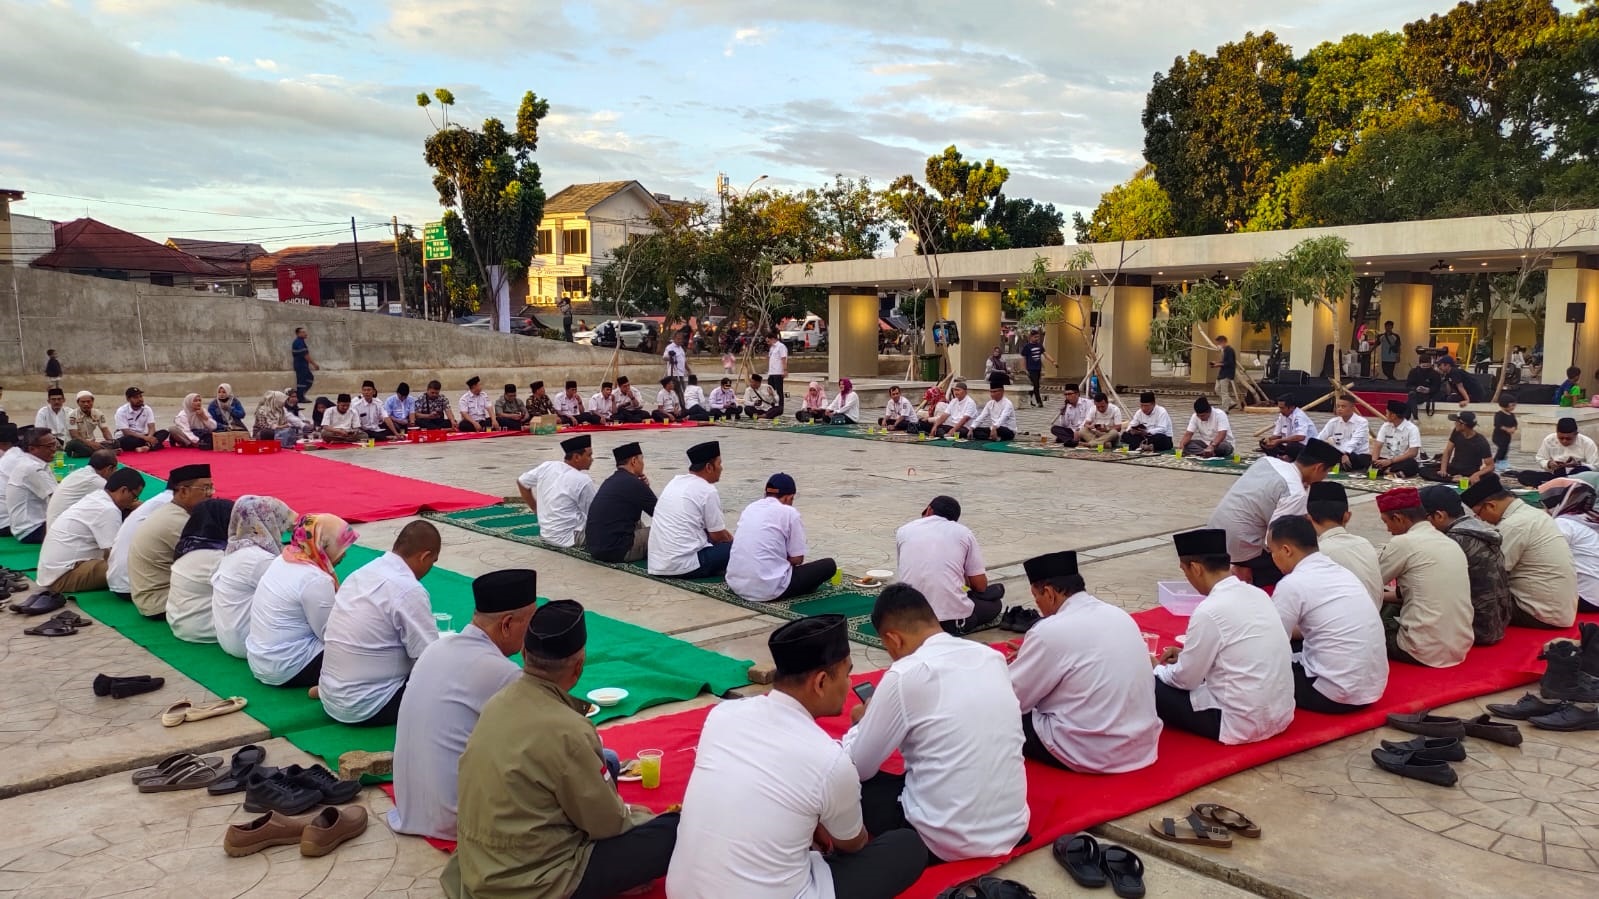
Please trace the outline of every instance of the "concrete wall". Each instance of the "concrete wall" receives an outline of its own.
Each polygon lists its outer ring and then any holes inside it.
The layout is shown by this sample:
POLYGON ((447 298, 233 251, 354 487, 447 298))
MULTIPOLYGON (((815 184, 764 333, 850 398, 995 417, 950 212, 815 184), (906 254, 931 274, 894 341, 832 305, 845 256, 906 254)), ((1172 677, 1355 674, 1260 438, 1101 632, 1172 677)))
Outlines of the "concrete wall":
MULTIPOLYGON (((614 356, 611 350, 355 311, 295 306, 11 266, 0 266, 0 373, 13 382, 42 375, 46 348, 56 348, 68 373, 68 386, 117 393, 135 380, 153 395, 181 395, 191 389, 215 390, 214 382, 193 387, 196 374, 208 381, 230 380, 238 392, 246 395, 293 382, 290 346, 296 325, 308 327, 313 358, 322 366, 317 378, 331 388, 371 376, 385 392, 401 379, 417 385, 435 376, 452 388, 474 373, 492 384, 575 378, 586 386, 603 380, 614 356)), ((659 360, 637 353, 622 353, 622 372, 647 385, 663 373, 659 360)))

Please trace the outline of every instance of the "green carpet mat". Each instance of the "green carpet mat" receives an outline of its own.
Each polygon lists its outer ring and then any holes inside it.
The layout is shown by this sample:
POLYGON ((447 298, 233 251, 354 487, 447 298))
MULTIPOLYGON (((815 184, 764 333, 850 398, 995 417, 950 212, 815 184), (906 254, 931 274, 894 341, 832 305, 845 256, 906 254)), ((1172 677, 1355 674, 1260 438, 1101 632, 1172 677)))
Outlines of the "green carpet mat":
MULTIPOLYGON (((26 573, 31 577, 37 566, 41 545, 23 545, 10 536, 0 538, 0 567, 26 573)), ((142 499, 147 500, 163 491, 166 482, 146 477, 145 487, 141 494, 142 499)), ((68 459, 64 473, 68 474, 86 464, 86 460, 78 459, 68 459)))
POLYGON ((449 513, 424 512, 422 517, 473 531, 560 553, 595 564, 653 579, 743 608, 785 619, 794 619, 822 613, 844 614, 849 620, 849 638, 861 644, 882 649, 882 641, 870 622, 870 614, 875 603, 876 593, 855 591, 846 586, 823 585, 816 593, 795 599, 754 602, 739 597, 721 577, 693 580, 648 575, 646 562, 614 563, 598 561, 583 550, 553 546, 540 540, 537 516, 520 503, 497 506, 449 513))
MULTIPOLYGON (((393 750, 396 728, 356 728, 332 722, 303 689, 272 687, 256 682, 245 660, 232 657, 213 644, 193 644, 176 639, 166 623, 142 618, 132 605, 105 592, 76 594, 79 606, 91 617, 112 627, 219 696, 243 696, 250 701, 245 711, 278 735, 333 765, 342 753, 352 749, 393 750)), ((652 705, 692 698, 704 690, 719 695, 749 683, 747 673, 752 662, 736 660, 638 626, 589 612, 587 618, 589 637, 584 677, 573 692, 579 696, 604 685, 627 688, 630 696, 617 706, 601 710, 593 719, 596 724, 627 716, 652 705)), ((422 582, 429 590, 434 611, 451 614, 457 631, 469 622, 474 608, 470 577, 436 567, 422 582)), ((380 555, 376 550, 352 546, 339 568, 341 578, 380 555)))

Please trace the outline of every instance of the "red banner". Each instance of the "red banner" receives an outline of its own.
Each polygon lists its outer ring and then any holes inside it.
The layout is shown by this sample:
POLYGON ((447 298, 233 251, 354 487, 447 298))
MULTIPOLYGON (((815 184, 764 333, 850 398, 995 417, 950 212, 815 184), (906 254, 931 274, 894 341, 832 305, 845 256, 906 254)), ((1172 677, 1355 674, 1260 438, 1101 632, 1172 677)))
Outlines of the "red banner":
POLYGON ((313 265, 292 266, 286 265, 277 267, 278 300, 283 303, 316 306, 322 305, 320 294, 319 266, 313 265))

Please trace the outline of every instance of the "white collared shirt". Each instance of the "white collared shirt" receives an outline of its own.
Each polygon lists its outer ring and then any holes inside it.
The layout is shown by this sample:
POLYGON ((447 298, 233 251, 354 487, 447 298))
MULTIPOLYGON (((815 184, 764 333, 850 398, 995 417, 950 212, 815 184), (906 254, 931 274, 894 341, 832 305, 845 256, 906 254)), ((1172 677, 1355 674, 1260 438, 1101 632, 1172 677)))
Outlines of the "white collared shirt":
POLYGON ((1086 397, 1079 395, 1077 402, 1073 404, 1064 404, 1053 423, 1054 426, 1061 426, 1073 431, 1079 430, 1085 426, 1091 416, 1096 410, 1094 403, 1086 397))
POLYGON ((1285 415, 1280 413, 1274 423, 1272 435, 1285 438, 1295 436, 1301 436, 1308 439, 1316 436, 1317 432, 1313 423, 1303 409, 1296 407, 1289 414, 1285 415))
POLYGON ((1213 407, 1208 414, 1209 419, 1202 419, 1198 413, 1192 413, 1185 431, 1193 436, 1189 439, 1201 441, 1207 445, 1215 444, 1217 433, 1227 432, 1230 438, 1230 422, 1225 411, 1213 407))
POLYGON ((945 862, 1007 854, 1025 833, 1029 822, 1019 708, 1002 655, 988 647, 940 632, 931 636, 914 652, 895 661, 882 678, 861 721, 844 735, 843 744, 863 782, 873 776, 896 749, 904 755, 907 780, 900 798, 906 818, 930 850, 945 862))
POLYGON ((709 402, 709 409, 726 410, 737 402, 737 395, 731 387, 724 388, 719 386, 711 392, 709 402))
POLYGON ((1566 464, 1579 464, 1591 467, 1599 466, 1599 445, 1585 434, 1578 433, 1572 445, 1568 446, 1560 444, 1557 434, 1552 433, 1545 436, 1540 443, 1535 458, 1540 468, 1547 468, 1550 461, 1556 461, 1566 464))
POLYGON ((615 392, 609 398, 601 391, 591 396, 589 403, 589 410, 601 416, 602 419, 609 419, 614 416, 617 403, 615 392))
POLYGON ((216 635, 213 614, 213 589, 211 579, 223 558, 223 551, 218 549, 195 549, 175 559, 171 567, 169 588, 166 603, 167 621, 174 636, 181 640, 194 643, 216 643, 216 635))
POLYGON ((776 406, 778 401, 775 391, 768 384, 763 382, 758 389, 753 386, 746 387, 744 404, 753 407, 758 411, 765 411, 776 406))
POLYGON ((90 466, 85 465, 68 475, 57 485, 47 508, 46 523, 53 526, 60 516, 83 498, 92 493, 104 491, 106 480, 90 466))
POLYGON ((6 518, 13 533, 19 540, 45 524, 50 501, 57 485, 49 463, 29 453, 25 453, 14 465, 6 481, 5 494, 6 518))
POLYGON ((964 590, 970 577, 985 573, 985 567, 974 533, 964 525, 936 515, 926 515, 901 526, 895 534, 897 553, 897 581, 917 588, 926 598, 941 621, 960 621, 970 616, 974 606, 964 590))
POLYGON ((1577 581, 1577 595, 1592 604, 1599 603, 1599 533, 1576 517, 1564 515, 1554 518, 1554 522, 1568 541, 1577 581))
POLYGON ((614 404, 615 409, 619 411, 627 409, 643 409, 643 399, 636 389, 630 384, 624 388, 619 386, 613 390, 614 404))
POLYGON ((1157 404, 1150 413, 1145 413, 1141 407, 1133 413, 1128 427, 1144 426, 1148 434, 1160 434, 1172 436, 1173 423, 1168 411, 1163 407, 1157 404))
POLYGON ((350 409, 355 412, 361 429, 366 430, 379 430, 383 428, 383 421, 386 415, 382 401, 375 398, 369 401, 364 397, 358 397, 352 401, 350 409))
POLYGON ((69 411, 65 405, 59 410, 52 410, 48 404, 37 410, 34 427, 40 429, 48 429, 63 445, 67 439, 69 411))
POLYGON ((850 841, 864 832, 857 769, 841 745, 822 730, 798 701, 777 690, 767 694, 717 705, 707 717, 697 746, 666 882, 666 893, 676 899, 831 899, 835 896, 830 868, 821 854, 810 848, 818 824, 837 839, 850 841))
POLYGON ((576 535, 585 528, 589 506, 597 489, 592 479, 586 472, 573 467, 563 460, 551 460, 541 464, 518 477, 518 484, 534 493, 537 507, 541 539, 556 546, 571 547, 576 546, 576 535))
POLYGON ((1320 552, 1355 575, 1366 590, 1374 605, 1380 608, 1382 603, 1383 583, 1377 550, 1367 538, 1350 533, 1342 527, 1333 527, 1321 533, 1317 539, 1320 552))
POLYGON ((954 427, 970 426, 978 411, 974 400, 969 395, 959 399, 952 396, 939 407, 940 414, 948 414, 944 424, 954 427))
POLYGON ((656 404, 658 410, 668 413, 675 413, 680 411, 679 401, 675 390, 668 388, 662 388, 657 393, 656 404))
POLYGON ((769 348, 768 355, 768 377, 775 376, 786 377, 786 360, 789 354, 787 347, 779 340, 773 342, 769 348))
POLYGON ((338 588, 324 633, 324 659, 318 684, 323 709, 336 721, 353 724, 372 718, 406 683, 415 660, 439 637, 428 593, 403 559, 392 552, 386 552, 351 574, 338 588))
POLYGON ((1235 563, 1242 563, 1258 557, 1264 550, 1266 534, 1271 521, 1285 515, 1302 515, 1306 513, 1307 493, 1297 465, 1268 455, 1253 462, 1229 489, 1208 520, 1208 527, 1226 530, 1229 558, 1235 563))
POLYGON ((885 420, 894 419, 902 419, 907 420, 915 417, 915 409, 912 403, 902 395, 897 399, 890 398, 885 404, 884 413, 885 420))
POLYGON ((1014 404, 1007 396, 997 400, 991 399, 986 402, 972 425, 974 427, 987 427, 995 429, 1003 428, 1014 432, 1016 428, 1016 412, 1014 404))
POLYGON ((1218 709, 1221 713, 1220 743, 1233 745, 1256 742, 1283 732, 1293 721, 1295 698, 1289 642, 1272 601, 1262 590, 1230 576, 1217 584, 1190 616, 1185 645, 1175 664, 1155 666, 1155 676, 1172 687, 1190 691, 1190 701, 1195 711, 1218 709))
POLYGON ((1385 631, 1377 609, 1369 600, 1367 589, 1354 574, 1319 551, 1302 558, 1294 569, 1278 582, 1271 597, 1286 633, 1291 639, 1296 629, 1303 638, 1302 650, 1296 657, 1307 675, 1315 680, 1311 686, 1330 700, 1349 705, 1367 705, 1380 699, 1386 687, 1389 667, 1386 651, 1385 631))
POLYGON ((687 372, 686 363, 686 358, 683 347, 674 342, 669 342, 662 355, 666 365, 666 374, 671 377, 686 377, 687 372))
POLYGON ((860 397, 857 391, 852 390, 847 393, 841 391, 829 403, 826 411, 833 415, 842 414, 851 421, 858 421, 860 414, 860 397))
POLYGON ((468 624, 460 633, 432 642, 417 659, 401 703, 394 752, 395 807, 388 812, 388 824, 397 832, 453 841, 457 837, 457 774, 460 757, 487 701, 499 690, 519 678, 521 671, 475 624, 468 624))
POLYGON ((138 410, 134 410, 130 403, 125 403, 116 410, 114 417, 114 428, 117 437, 123 436, 127 432, 131 432, 137 435, 145 435, 154 421, 153 411, 148 404, 142 405, 138 410))
POLYGON ((803 557, 807 551, 805 532, 799 511, 771 496, 766 496, 750 504, 740 515, 726 573, 727 586, 744 599, 759 602, 776 599, 789 587, 793 572, 790 557, 803 557))
POLYGON ((585 411, 580 396, 570 396, 564 391, 552 398, 552 408, 558 414, 570 417, 575 417, 585 411))
POLYGON ((27 455, 19 446, 14 446, 0 455, 0 527, 9 527, 9 515, 5 499, 6 485, 12 472, 23 458, 27 455))
POLYGON ((246 642, 246 653, 250 668, 256 679, 269 686, 281 685, 302 671, 324 648, 322 637, 335 597, 334 579, 312 564, 291 562, 280 555, 269 564, 258 585, 251 606, 251 620, 246 642))
POLYGON ((257 546, 249 545, 226 553, 212 575, 212 624, 218 643, 228 654, 237 658, 247 658, 246 641, 250 630, 251 608, 256 590, 265 572, 277 555, 257 546))
POLYGON ((35 580, 47 589, 81 562, 105 557, 114 542, 122 522, 122 513, 108 493, 102 488, 83 498, 60 516, 48 529, 40 553, 35 580))
POLYGON ((1367 420, 1355 413, 1347 422, 1336 414, 1324 425, 1319 434, 1319 438, 1335 447, 1342 455, 1370 455, 1370 435, 1367 420))
POLYGON ((348 410, 341 413, 336 406, 327 409, 324 413, 322 428, 337 431, 358 431, 363 429, 359 415, 355 411, 352 404, 348 410))
POLYGON ((1056 758, 1075 771, 1090 773, 1120 773, 1144 768, 1156 761, 1161 727, 1151 687, 1149 654, 1137 624, 1125 611, 1082 591, 1067 599, 1057 613, 1041 620, 1031 628, 1010 668, 1010 679, 1023 715, 1031 713, 1038 737, 1056 758))
POLYGON ((1114 430, 1119 429, 1123 422, 1123 415, 1121 407, 1108 402, 1106 409, 1101 412, 1097 407, 1097 403, 1093 406, 1087 423, 1089 426, 1105 428, 1114 430))
POLYGON ((130 513, 121 525, 116 535, 108 562, 108 584, 111 591, 123 594, 131 594, 132 590, 129 574, 129 560, 133 539, 138 528, 154 511, 172 500, 174 494, 168 489, 145 501, 130 513))
POLYGON ((1408 420, 1401 420, 1397 427, 1386 421, 1379 429, 1376 439, 1382 447, 1382 458, 1391 459, 1401 455, 1412 448, 1419 449, 1422 444, 1420 432, 1415 423, 1408 420))
POLYGON ((458 409, 462 415, 469 418, 475 422, 488 421, 492 409, 493 401, 489 395, 483 392, 474 393, 469 390, 462 394, 458 402, 458 409))
POLYGON ((648 547, 648 574, 670 576, 692 572, 699 567, 698 551, 710 545, 708 534, 726 529, 717 488, 695 473, 684 473, 676 476, 667 485, 658 498, 650 529, 648 547))

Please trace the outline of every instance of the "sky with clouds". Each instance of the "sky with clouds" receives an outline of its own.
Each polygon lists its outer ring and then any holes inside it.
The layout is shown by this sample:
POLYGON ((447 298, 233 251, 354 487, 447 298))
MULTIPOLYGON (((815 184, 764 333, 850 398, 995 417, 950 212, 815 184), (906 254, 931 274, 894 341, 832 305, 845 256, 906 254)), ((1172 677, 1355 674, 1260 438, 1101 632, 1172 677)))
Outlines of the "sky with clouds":
POLYGON ((524 90, 550 100, 538 154, 547 193, 579 181, 635 179, 671 196, 710 197, 717 171, 726 172, 736 191, 763 173, 778 187, 810 186, 839 173, 887 182, 953 142, 969 156, 991 157, 1012 171, 1006 192, 1082 210, 1141 165, 1140 112, 1152 75, 1192 48, 1210 50, 1249 31, 1273 30, 1299 52, 1352 31, 1390 30, 1451 5, 1444 0, 1124 0, 1109 4, 1079 0, 582 0, 0 0, 0 82, 8 87, 0 125, 0 186, 30 193, 17 212, 60 220, 88 214, 157 239, 179 235, 280 244, 336 241, 336 223, 355 216, 373 238, 392 214, 403 223, 435 219, 439 211, 420 148, 431 127, 414 95, 442 85, 454 91, 456 120, 511 119, 524 90))

